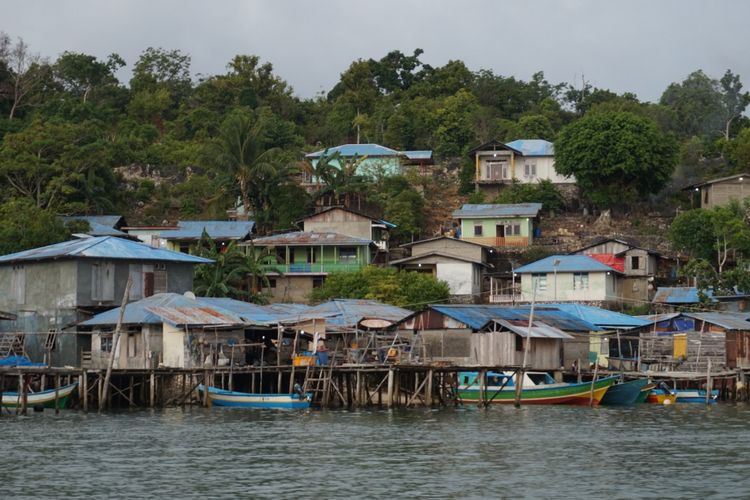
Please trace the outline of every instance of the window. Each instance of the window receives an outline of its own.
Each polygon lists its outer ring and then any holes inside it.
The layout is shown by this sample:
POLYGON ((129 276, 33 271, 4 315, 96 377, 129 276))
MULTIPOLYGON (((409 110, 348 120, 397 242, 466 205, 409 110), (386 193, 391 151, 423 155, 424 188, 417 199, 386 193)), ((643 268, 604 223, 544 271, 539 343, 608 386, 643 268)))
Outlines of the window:
POLYGON ((638 256, 631 256, 631 269, 636 270, 640 269, 640 257, 638 256))
POLYGON ((479 236, 480 238, 483 234, 483 226, 479 225, 475 225, 474 228, 474 236, 479 236))
POLYGON ((497 180, 502 178, 506 178, 507 172, 507 162, 503 161, 488 161, 486 164, 486 174, 485 179, 490 180, 497 180))
POLYGON ((166 263, 159 263, 154 265, 154 282, 153 286, 154 290, 154 293, 165 293, 168 291, 167 274, 166 263))
POLYGON ((112 352, 112 334, 106 334, 102 333, 100 337, 100 352, 112 352))
POLYGON ((524 338, 517 334, 515 336, 515 350, 518 351, 522 351, 524 350, 523 339, 524 338))
POLYGON ((527 178, 532 178, 536 177, 536 164, 534 163, 526 163, 524 166, 524 177, 527 178))
POLYGON ((307 249, 307 263, 315 263, 317 262, 317 258, 316 254, 315 249, 314 247, 310 247, 308 248, 307 249))
POLYGON ((356 262, 357 258, 357 251, 356 247, 343 247, 339 249, 339 260, 342 262, 356 262))
POLYGON ((573 288, 575 290, 587 290, 589 287, 589 273, 574 273, 573 288))
POLYGON ((138 352, 138 335, 134 333, 128 333, 127 338, 127 353, 128 357, 136 357, 138 352))
POLYGON ((324 282, 324 278, 322 277, 314 277, 313 280, 312 284, 313 288, 320 288, 323 286, 324 282))
POLYGON ((506 228, 506 235, 509 236, 519 236, 521 233, 521 225, 519 224, 508 224, 506 228))
POLYGON ((538 291, 545 291, 547 288, 547 275, 543 273, 537 274, 532 274, 532 288, 538 291))
POLYGON ((502 178, 505 179, 510 179, 511 175, 510 177, 509 165, 508 167, 507 163, 503 163, 502 168, 502 178))
POLYGON ((268 278, 268 288, 276 288, 277 284, 277 280, 274 278, 268 278))

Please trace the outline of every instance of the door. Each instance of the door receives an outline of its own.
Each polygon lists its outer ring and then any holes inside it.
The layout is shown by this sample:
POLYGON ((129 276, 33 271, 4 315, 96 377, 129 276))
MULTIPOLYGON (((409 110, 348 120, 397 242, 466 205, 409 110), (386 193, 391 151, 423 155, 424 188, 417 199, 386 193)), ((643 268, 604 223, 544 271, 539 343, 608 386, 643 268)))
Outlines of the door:
POLYGON ((499 238, 504 238, 505 236, 505 225, 497 224, 496 227, 496 237, 499 238))

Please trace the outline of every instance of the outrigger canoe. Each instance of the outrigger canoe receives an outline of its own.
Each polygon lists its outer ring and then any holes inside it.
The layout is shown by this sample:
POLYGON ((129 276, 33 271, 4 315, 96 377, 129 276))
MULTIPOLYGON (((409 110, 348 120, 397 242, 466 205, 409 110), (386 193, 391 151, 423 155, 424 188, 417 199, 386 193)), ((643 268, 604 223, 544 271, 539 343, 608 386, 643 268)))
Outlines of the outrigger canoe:
MULTIPOLYGON (((247 393, 225 390, 214 387, 208 387, 208 396, 210 405, 215 406, 244 407, 267 408, 294 409, 306 409, 310 407, 312 397, 311 393, 301 395, 297 393, 289 394, 277 394, 247 393)), ((201 394, 205 390, 202 384, 197 387, 201 394)))
MULTIPOLYGON (((521 393, 521 404, 545 404, 598 405, 606 392, 617 380, 617 376, 602 378, 593 383, 592 392, 592 382, 574 383, 556 383, 549 374, 541 372, 527 372, 524 377, 524 381, 521 393)), ((515 374, 488 372, 486 376, 487 384, 485 395, 485 400, 494 404, 513 404, 515 400, 515 374)), ((458 397, 464 402, 472 403, 481 401, 478 372, 461 372, 459 376, 458 397)))
MULTIPOLYGON (((26 403, 28 408, 38 407, 51 408, 55 408, 55 389, 51 389, 34 393, 30 392, 26 394, 27 401, 26 403)), ((71 395, 77 387, 78 382, 63 386, 58 388, 57 409, 63 409, 71 395)), ((17 392, 2 392, 2 406, 8 408, 13 408, 22 406, 24 397, 17 392)))

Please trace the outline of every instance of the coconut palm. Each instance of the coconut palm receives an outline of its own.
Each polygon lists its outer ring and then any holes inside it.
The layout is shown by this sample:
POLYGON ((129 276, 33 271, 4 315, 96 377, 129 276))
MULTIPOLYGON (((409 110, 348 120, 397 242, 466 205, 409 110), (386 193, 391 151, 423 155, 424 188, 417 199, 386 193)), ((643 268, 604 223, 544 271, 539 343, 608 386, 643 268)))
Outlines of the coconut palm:
POLYGON ((194 293, 199 296, 212 297, 227 297, 239 299, 245 298, 248 294, 242 287, 244 278, 249 271, 244 253, 236 246, 236 242, 231 242, 221 250, 204 230, 199 243, 192 249, 195 255, 213 260, 214 264, 202 264, 195 267, 194 284, 194 293))

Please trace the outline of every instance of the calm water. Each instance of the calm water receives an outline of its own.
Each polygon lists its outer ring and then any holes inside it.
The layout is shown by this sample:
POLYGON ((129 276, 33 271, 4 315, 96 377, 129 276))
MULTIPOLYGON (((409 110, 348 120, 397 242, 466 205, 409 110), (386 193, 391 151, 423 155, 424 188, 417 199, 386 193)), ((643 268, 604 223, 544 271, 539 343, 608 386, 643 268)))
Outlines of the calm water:
POLYGON ((526 407, 519 410, 509 407, 426 410, 285 412, 268 410, 200 409, 125 412, 104 415, 65 412, 57 416, 49 413, 1 419, 0 497, 90 498, 311 497, 363 497, 626 498, 750 498, 750 405, 705 407, 701 405, 662 407, 647 404, 631 408, 526 407))

